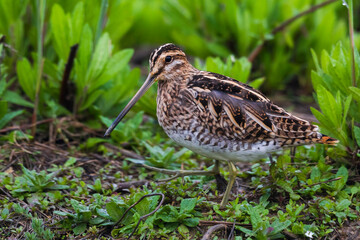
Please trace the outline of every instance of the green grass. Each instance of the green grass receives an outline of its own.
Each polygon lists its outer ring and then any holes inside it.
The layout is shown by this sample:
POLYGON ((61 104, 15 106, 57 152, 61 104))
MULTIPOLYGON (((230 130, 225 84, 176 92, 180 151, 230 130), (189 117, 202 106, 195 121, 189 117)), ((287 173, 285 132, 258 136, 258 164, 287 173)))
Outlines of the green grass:
MULTIPOLYGON (((18 238, 49 239, 64 236, 68 238, 115 237, 125 238, 133 231, 141 216, 146 215, 160 206, 156 212, 141 221, 134 233, 134 238, 161 239, 189 239, 200 238, 209 226, 216 225, 216 221, 226 223, 230 229, 235 221, 235 236, 239 239, 255 238, 260 239, 278 239, 291 236, 304 237, 312 233, 317 238, 336 236, 341 233, 346 233, 359 218, 360 185, 355 181, 358 177, 355 169, 349 169, 327 156, 334 150, 323 146, 298 147, 293 163, 288 152, 275 158, 275 164, 270 167, 267 160, 254 163, 238 164, 237 193, 232 196, 232 200, 225 209, 219 209, 220 195, 213 177, 192 177, 178 178, 169 182, 157 182, 170 176, 160 173, 150 171, 126 159, 137 155, 163 157, 173 160, 164 167, 179 169, 180 165, 185 169, 208 168, 213 163, 187 151, 176 155, 176 151, 169 151, 169 143, 165 136, 156 134, 148 121, 143 130, 135 130, 134 137, 140 132, 156 136, 158 142, 154 148, 149 146, 155 142, 151 139, 146 142, 133 142, 130 147, 140 152, 135 153, 131 150, 119 151, 117 147, 111 144, 113 140, 93 144, 79 151, 76 146, 80 139, 69 136, 70 132, 64 132, 65 137, 70 138, 70 149, 66 147, 66 143, 48 146, 18 139, 23 142, 21 146, 14 142, 2 146, 0 167, 6 171, 0 174, 1 208, 2 238, 14 237, 18 238), (127 209, 142 197, 154 193, 163 194, 164 202, 160 204, 161 196, 150 196, 135 205, 126 215, 121 222, 117 223, 127 209), (134 187, 125 184, 133 181, 134 187), (12 153, 13 162, 7 158, 12 153)), ((150 157, 145 163, 159 167, 150 157)), ((86 133, 83 137, 90 139, 92 133, 86 133)), ((226 169, 222 169, 222 173, 226 176, 226 169)), ((225 233, 218 232, 220 237, 225 233)))
MULTIPOLYGON (((358 1, 348 1, 349 9, 336 1, 303 16, 279 31, 274 30, 293 17, 323 2, 308 0, 257 0, 180 1, 106 0, 101 1, 41 0, 0 1, 0 239, 107 239, 116 238, 125 239, 130 236, 134 239, 201 239, 214 225, 220 228, 211 234, 216 239, 228 239, 230 233, 237 239, 336 239, 345 239, 359 233, 360 197, 359 171, 360 127, 360 59, 359 16, 355 14, 360 8, 358 1), (163 181, 174 176, 146 169, 144 165, 170 170, 210 170, 213 162, 178 146, 166 136, 156 121, 156 89, 151 88, 109 138, 103 138, 104 131, 140 85, 148 70, 148 57, 152 49, 165 42, 173 42, 184 48, 197 68, 227 75, 271 94, 270 100, 281 94, 286 100, 279 105, 294 101, 293 110, 300 106, 310 107, 323 133, 341 140, 337 147, 320 146, 297 147, 295 157, 291 159, 289 150, 275 155, 273 166, 265 159, 252 163, 237 163, 238 175, 230 202, 225 209, 218 208, 222 195, 213 176, 193 176, 163 181), (250 62, 249 57, 257 47, 261 52, 250 62), (70 55, 72 46, 78 46, 74 56, 70 55)), ((224 163, 220 173, 227 178, 228 174, 224 163)))

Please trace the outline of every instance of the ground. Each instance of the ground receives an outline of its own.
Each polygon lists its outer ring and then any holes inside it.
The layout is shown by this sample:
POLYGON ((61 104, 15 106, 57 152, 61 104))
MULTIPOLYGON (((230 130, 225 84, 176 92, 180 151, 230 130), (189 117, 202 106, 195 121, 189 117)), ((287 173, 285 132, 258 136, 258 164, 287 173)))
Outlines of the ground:
MULTIPOLYGON (((212 162, 177 146, 164 136, 160 128, 153 128, 153 122, 146 117, 140 130, 135 130, 128 142, 118 143, 113 139, 102 139, 103 129, 94 130, 74 119, 68 118, 46 122, 38 126, 44 130, 33 139, 25 134, 26 126, 20 131, 7 132, 3 137, 9 141, 3 144, 0 152, 1 166, 0 200, 2 204, 0 237, 6 239, 61 239, 116 238, 125 239, 135 229, 133 238, 160 239, 210 239, 214 236, 227 239, 230 233, 238 239, 255 238, 260 239, 295 238, 356 239, 360 232, 358 226, 359 207, 356 199, 359 187, 357 181, 359 177, 357 169, 348 169, 332 159, 336 152, 334 149, 322 146, 302 147, 297 149, 295 157, 291 161, 290 152, 274 156, 275 163, 270 167, 268 159, 253 163, 237 163, 239 173, 230 203, 226 209, 218 209, 222 191, 217 190, 216 180, 213 176, 176 178, 170 181, 161 181, 172 176, 145 169, 141 164, 147 164, 153 167, 173 169, 206 169, 211 167, 212 162), (137 134, 141 134, 146 139, 147 132, 152 139, 152 143, 138 143, 137 134), (136 204, 121 222, 117 223, 125 212, 132 204, 136 204), (152 214, 143 218, 136 229, 140 216, 152 214)), ((226 164, 222 164, 221 172, 227 178, 226 164)))

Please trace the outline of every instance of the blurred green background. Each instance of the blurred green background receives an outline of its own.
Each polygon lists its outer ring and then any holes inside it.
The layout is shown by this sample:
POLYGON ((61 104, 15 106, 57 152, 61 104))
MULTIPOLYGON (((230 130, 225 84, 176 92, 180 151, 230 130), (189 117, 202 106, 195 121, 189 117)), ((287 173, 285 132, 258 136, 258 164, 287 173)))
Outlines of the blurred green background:
POLYGON ((157 199, 143 201, 130 212, 124 225, 117 227, 121 215, 136 200, 151 192, 163 192, 167 199, 159 212, 140 224, 135 236, 172 239, 192 239, 189 234, 203 235, 204 231, 197 227, 199 220, 225 220, 247 236, 256 239, 283 239, 285 234, 291 238, 306 238, 315 233, 314 239, 343 237, 341 230, 350 227, 352 237, 359 221, 360 123, 360 1, 324 0, 82 0, 0 0, 0 168, 0 190, 6 194, 0 194, 0 224, 0 236, 24 236, 28 239, 51 239, 60 236, 91 238, 97 236, 106 228, 108 236, 127 235, 134 229, 139 218, 156 206, 157 199), (208 187, 209 178, 184 178, 165 184, 153 182, 166 177, 161 173, 153 173, 135 164, 143 163, 153 167, 184 170, 208 168, 205 159, 175 145, 156 124, 156 83, 142 98, 108 138, 103 137, 104 131, 141 85, 148 72, 148 58, 153 49, 167 42, 178 44, 197 68, 226 75, 259 89, 277 104, 298 115, 300 108, 307 113, 306 118, 316 121, 322 133, 338 139, 340 143, 333 147, 322 145, 298 147, 293 159, 286 150, 268 169, 264 161, 251 165, 239 164, 242 193, 223 211, 215 205, 206 204, 219 196, 214 182, 208 187), (150 184, 125 192, 117 189, 118 183, 136 180, 151 180, 150 184), (234 222, 251 224, 251 231, 234 222), (187 212, 181 210, 192 201, 187 212), (196 216, 195 221, 185 221, 196 216), (196 204, 201 211, 194 210, 196 204))
MULTIPOLYGON (((165 1, 125 0, 88 0, 84 1, 62 0, 47 1, 43 0, 20 0, 16 1, 0 0, 0 34, 2 38, 1 65, 2 88, 0 94, 4 112, 13 114, 2 123, 2 128, 12 117, 20 115, 30 116, 35 106, 37 118, 45 118, 71 114, 86 118, 89 124, 92 120, 98 120, 100 116, 114 117, 128 100, 141 83, 148 70, 148 57, 152 50, 162 44, 172 42, 182 47, 197 67, 226 74, 244 82, 256 80, 254 85, 270 96, 279 93, 291 99, 296 98, 307 102, 312 101, 311 71, 315 68, 311 49, 318 55, 324 50, 329 51, 341 40, 343 47, 349 47, 347 9, 340 1, 298 0, 219 0, 213 1, 169 0, 165 1), (70 49, 75 44, 79 44, 74 63, 67 85, 67 104, 60 104, 62 80, 70 49), (306 10, 324 2, 329 3, 299 18, 278 32, 276 28, 287 20, 306 10), (261 45, 259 53, 253 56, 253 51, 261 45)), ((136 107, 151 116, 155 116, 155 86, 136 107)), ((359 30, 360 4, 356 1, 354 7, 355 45, 360 48, 359 30)), ((93 127, 99 127, 99 121, 93 121, 93 127)))

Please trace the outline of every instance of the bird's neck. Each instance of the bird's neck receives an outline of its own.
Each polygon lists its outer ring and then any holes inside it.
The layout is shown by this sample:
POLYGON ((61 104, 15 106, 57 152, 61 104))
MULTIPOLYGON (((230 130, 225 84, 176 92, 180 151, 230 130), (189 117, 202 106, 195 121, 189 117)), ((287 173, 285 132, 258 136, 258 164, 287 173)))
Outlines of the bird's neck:
POLYGON ((190 64, 187 64, 181 67, 182 68, 174 69, 166 74, 166 78, 158 81, 158 97, 161 96, 166 98, 167 100, 167 96, 171 98, 178 95, 181 90, 186 87, 188 83, 192 78, 199 70, 195 68, 190 64))
POLYGON ((157 100, 157 114, 160 124, 162 124, 162 120, 166 118, 169 113, 171 106, 181 99, 179 97, 182 90, 186 88, 188 83, 192 78, 199 70, 196 69, 189 64, 192 68, 182 69, 181 73, 175 74, 170 78, 158 81, 157 100))

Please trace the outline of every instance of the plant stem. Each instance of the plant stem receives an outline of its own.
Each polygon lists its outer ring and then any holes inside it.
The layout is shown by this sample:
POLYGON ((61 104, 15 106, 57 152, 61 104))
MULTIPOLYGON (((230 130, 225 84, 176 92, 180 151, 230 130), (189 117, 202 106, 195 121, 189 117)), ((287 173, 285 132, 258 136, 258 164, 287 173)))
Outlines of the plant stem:
MULTIPOLYGON (((74 103, 74 97, 68 98, 71 90, 69 88, 69 80, 71 71, 73 67, 74 62, 78 48, 78 44, 76 44, 72 46, 71 45, 70 52, 65 68, 62 79, 61 87, 60 91, 59 102, 62 105, 70 111, 72 110, 74 103)), ((72 95, 71 93, 70 96, 72 95)))
POLYGON ((102 0, 100 13, 98 22, 97 27, 95 38, 95 44, 96 44, 101 35, 102 30, 104 22, 105 22, 105 14, 107 10, 108 6, 108 0, 102 0))
POLYGON ((351 47, 352 63, 352 80, 353 86, 356 86, 356 82, 355 63, 355 48, 354 37, 353 18, 353 0, 348 0, 348 8, 349 34, 351 47))
POLYGON ((46 0, 38 0, 36 1, 37 23, 37 78, 36 85, 35 100, 32 118, 32 124, 34 124, 32 128, 32 136, 35 136, 36 130, 36 126, 37 116, 39 101, 39 96, 41 87, 41 83, 43 66, 43 28, 44 24, 45 12, 46 0))

